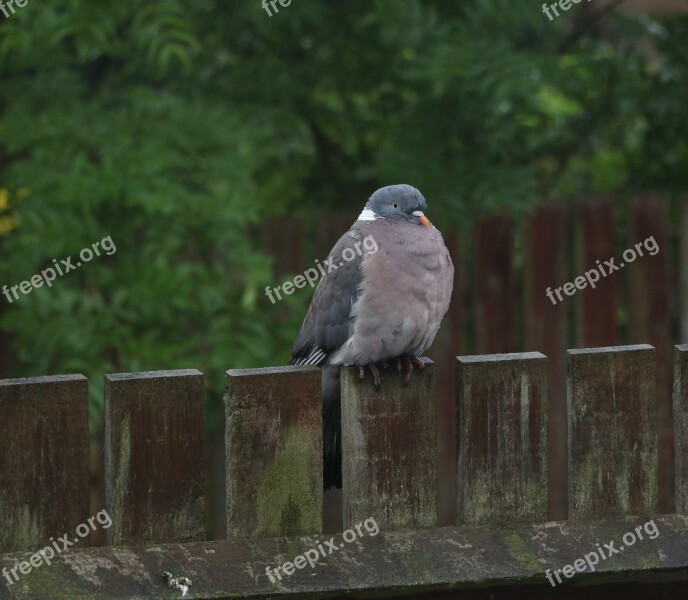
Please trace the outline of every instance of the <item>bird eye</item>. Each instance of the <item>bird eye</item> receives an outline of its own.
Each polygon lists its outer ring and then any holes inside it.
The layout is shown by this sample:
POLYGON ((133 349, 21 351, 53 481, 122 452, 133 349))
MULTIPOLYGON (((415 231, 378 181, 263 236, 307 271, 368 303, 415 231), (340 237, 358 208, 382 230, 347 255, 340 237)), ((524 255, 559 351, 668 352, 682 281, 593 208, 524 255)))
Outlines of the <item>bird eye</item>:
POLYGON ((393 208, 398 209, 399 207, 398 203, 396 202, 393 203, 393 208))

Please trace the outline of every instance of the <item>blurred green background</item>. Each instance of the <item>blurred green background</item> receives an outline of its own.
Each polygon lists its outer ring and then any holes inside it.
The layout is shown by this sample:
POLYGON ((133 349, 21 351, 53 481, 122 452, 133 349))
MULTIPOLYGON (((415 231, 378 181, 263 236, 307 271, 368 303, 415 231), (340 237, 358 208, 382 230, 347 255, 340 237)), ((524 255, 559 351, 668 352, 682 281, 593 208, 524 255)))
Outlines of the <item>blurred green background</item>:
POLYGON ((612 2, 580 3, 550 23, 538 3, 519 0, 295 0, 270 18, 257 0, 213 1, 53 0, 49 3, 31 1, 7 19, 0 14, 0 285, 12 286, 109 235, 118 249, 11 303, 0 295, 0 377, 76 373, 90 377, 93 431, 101 426, 103 373, 196 367, 206 374, 209 427, 218 428, 225 369, 285 364, 311 295, 305 291, 273 306, 264 295, 265 286, 279 284, 265 242, 265 222, 284 215, 302 218, 308 255, 318 259, 313 239, 323 213, 359 211, 375 188, 402 181, 420 188, 429 201, 431 219, 441 228, 470 228, 478 217, 505 212, 517 216, 552 198, 612 194, 621 201, 643 191, 679 197, 688 190, 688 70, 686 2, 673 2, 669 16, 618 10, 612 2))

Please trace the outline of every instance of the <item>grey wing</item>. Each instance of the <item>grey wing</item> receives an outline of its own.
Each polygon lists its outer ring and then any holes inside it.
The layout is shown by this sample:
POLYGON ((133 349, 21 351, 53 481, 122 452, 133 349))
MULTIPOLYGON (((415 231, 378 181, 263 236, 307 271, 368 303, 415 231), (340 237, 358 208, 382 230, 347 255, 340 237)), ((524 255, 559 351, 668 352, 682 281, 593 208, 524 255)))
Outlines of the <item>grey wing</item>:
POLYGON ((290 364, 301 365, 320 365, 332 351, 340 347, 351 336, 352 326, 351 308, 359 297, 362 277, 361 264, 365 256, 364 250, 355 250, 361 246, 362 235, 355 225, 336 244, 328 256, 336 268, 326 274, 320 281, 299 333, 292 349, 290 364), (356 255, 352 260, 346 262, 342 256, 347 247, 356 255))

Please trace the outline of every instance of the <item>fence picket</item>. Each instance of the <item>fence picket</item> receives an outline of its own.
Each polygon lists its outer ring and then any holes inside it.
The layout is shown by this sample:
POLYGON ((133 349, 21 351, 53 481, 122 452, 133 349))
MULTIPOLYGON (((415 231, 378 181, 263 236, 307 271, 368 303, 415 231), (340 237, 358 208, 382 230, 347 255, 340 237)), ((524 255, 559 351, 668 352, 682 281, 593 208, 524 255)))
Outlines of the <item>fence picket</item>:
POLYGON ((676 501, 676 512, 680 514, 688 514, 688 344, 675 346, 674 352, 673 408, 675 439, 675 479, 676 501))
POLYGON ((667 226, 667 199, 660 196, 636 198, 631 207, 631 237, 629 241, 627 257, 632 259, 631 248, 637 257, 630 262, 622 255, 619 259, 628 272, 630 287, 630 343, 647 343, 655 347, 657 382, 658 453, 659 460, 658 473, 659 494, 658 511, 664 514, 670 510, 672 449, 671 444, 672 421, 671 414, 670 315, 671 295, 669 265, 670 250, 667 226), (656 255, 650 255, 644 244, 645 239, 649 242, 648 246, 656 255), (657 246, 655 251, 652 239, 657 246))
POLYGON ((322 526, 322 432, 321 373, 317 367, 287 367, 239 370, 229 370, 226 375, 227 389, 225 396, 226 428, 227 538, 272 535, 303 535, 321 532, 322 526))
POLYGON ((475 345, 477 353, 510 352, 514 344, 514 320, 516 301, 514 290, 513 265, 513 251, 514 221, 508 216, 493 216, 477 222, 474 231, 475 296, 474 300, 475 314, 475 345))
POLYGON ((557 520, 566 518, 567 485, 566 476, 566 409, 565 376, 566 320, 567 306, 555 297, 555 305, 547 295, 547 289, 561 286, 567 279, 565 268, 566 244, 565 213, 562 206, 554 204, 540 208, 529 218, 526 233, 525 288, 525 335, 527 351, 539 351, 547 356, 548 390, 548 422, 549 506, 548 511, 550 518, 557 520))
POLYGON ((107 530, 107 543, 111 545, 195 541, 204 539, 204 389, 203 374, 195 369, 184 370, 115 374, 105 375, 105 473, 106 507, 114 525, 107 530))
POLYGON ((614 206, 608 198, 597 201, 591 201, 579 205, 581 217, 581 234, 579 238, 580 248, 579 255, 582 259, 575 273, 576 278, 588 271, 602 268, 606 276, 599 279, 594 288, 588 285, 583 289, 575 292, 580 308, 580 317, 578 321, 578 338, 581 347, 595 347, 610 346, 617 343, 617 308, 619 281, 618 272, 607 274, 611 268, 607 268, 604 261, 614 258, 616 266, 619 262, 616 247, 616 237, 614 219, 614 206))
POLYGON ((354 367, 342 367, 341 385, 342 395, 343 493, 344 527, 349 527, 373 516, 381 528, 434 527, 437 522, 437 425, 435 395, 435 364, 424 358, 425 367, 422 371, 416 370, 410 383, 406 386, 402 384, 402 377, 395 369, 381 370, 382 380, 380 391, 375 391, 369 373, 363 382, 359 381, 358 370, 354 367))
POLYGON ((572 350, 567 350, 567 394, 569 437, 569 519, 591 519, 617 515, 654 513, 657 508, 657 438, 655 361, 654 348, 647 345, 572 350))
POLYGON ((83 375, 63 375, 0 381, 0 418, 2 422, 2 434, 0 438, 0 551, 37 550, 49 542, 49 538, 69 533, 71 538, 76 527, 89 518, 89 479, 88 382, 83 375))
POLYGON ((547 470, 547 400, 546 357, 537 351, 528 353, 467 356, 457 357, 457 524, 473 525, 522 521, 542 521, 547 519, 548 493, 547 470))

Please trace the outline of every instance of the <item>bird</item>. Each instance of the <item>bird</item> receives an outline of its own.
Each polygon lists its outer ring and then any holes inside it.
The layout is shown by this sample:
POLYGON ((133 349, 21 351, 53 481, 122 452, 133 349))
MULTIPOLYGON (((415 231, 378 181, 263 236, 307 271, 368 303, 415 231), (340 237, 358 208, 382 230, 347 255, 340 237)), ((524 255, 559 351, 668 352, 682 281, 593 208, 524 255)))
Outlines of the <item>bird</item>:
POLYGON ((420 358, 433 342, 449 306, 453 288, 454 266, 440 232, 425 215, 427 201, 418 189, 405 183, 379 188, 369 198, 355 223, 339 240, 328 255, 329 269, 321 277, 291 352, 290 365, 315 365, 321 368, 323 408, 323 485, 325 490, 342 487, 340 370, 342 366, 356 366, 363 381, 367 369, 371 372, 376 390, 381 384, 379 369, 395 364, 398 370, 404 368, 402 385, 410 381, 415 366, 422 369, 424 365, 420 358))

